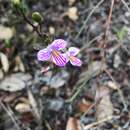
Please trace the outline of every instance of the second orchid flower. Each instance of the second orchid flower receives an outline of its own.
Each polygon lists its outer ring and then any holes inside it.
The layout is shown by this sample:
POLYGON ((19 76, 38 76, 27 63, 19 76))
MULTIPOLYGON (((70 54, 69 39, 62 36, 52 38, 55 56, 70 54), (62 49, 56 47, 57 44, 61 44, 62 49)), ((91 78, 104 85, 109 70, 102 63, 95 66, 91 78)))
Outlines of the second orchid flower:
POLYGON ((58 66, 62 67, 66 65, 69 60, 71 64, 75 66, 80 66, 82 65, 82 61, 75 56, 79 53, 80 50, 78 48, 74 47, 70 47, 66 53, 62 53, 61 50, 65 48, 67 45, 67 41, 66 41, 62 39, 57 39, 55 40, 48 46, 46 48, 41 50, 37 53, 37 57, 39 61, 50 61, 57 65, 58 66))

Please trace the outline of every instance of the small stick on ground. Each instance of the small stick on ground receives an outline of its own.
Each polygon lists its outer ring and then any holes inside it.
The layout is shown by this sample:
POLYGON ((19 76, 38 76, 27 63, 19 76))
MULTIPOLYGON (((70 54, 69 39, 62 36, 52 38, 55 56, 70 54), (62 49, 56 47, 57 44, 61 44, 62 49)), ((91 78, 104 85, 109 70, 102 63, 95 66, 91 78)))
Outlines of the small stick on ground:
POLYGON ((95 37, 83 46, 80 50, 80 52, 85 50, 85 49, 89 48, 92 43, 101 38, 104 34, 105 33, 101 33, 101 34, 95 37))
MULTIPOLYGON (((106 24, 105 39, 105 41, 108 33, 108 31, 110 27, 111 22, 112 14, 113 9, 115 0, 111 0, 111 5, 108 18, 106 24)), ((106 45, 105 44, 105 46, 106 46, 106 45)), ((105 48, 105 47, 104 46, 104 48, 105 48)))
POLYGON ((83 113, 83 114, 80 118, 81 122, 82 120, 88 113, 94 106, 95 108, 95 106, 97 103, 98 102, 94 103, 89 107, 85 113, 83 113))
POLYGON ((129 9, 127 2, 126 4, 125 0, 121 0, 121 1, 127 9, 130 14, 130 7, 129 9))
POLYGON ((117 90, 121 99, 124 106, 124 111, 127 111, 127 107, 126 102, 121 90, 120 89, 119 85, 118 84, 115 80, 113 76, 112 76, 108 70, 104 70, 106 73, 117 86, 117 90))
POLYGON ((88 129, 100 124, 112 119, 113 117, 114 116, 110 116, 108 117, 103 119, 99 121, 92 123, 88 125, 84 126, 83 130, 88 130, 88 129))
POLYGON ((104 40, 103 49, 104 51, 102 53, 102 64, 106 62, 105 56, 106 54, 107 41, 107 37, 110 26, 111 22, 112 13, 114 5, 115 0, 111 0, 111 4, 109 13, 108 18, 106 22, 106 27, 104 40))
POLYGON ((7 113, 11 119, 12 121, 15 125, 17 129, 17 130, 21 130, 18 124, 15 119, 12 115, 12 112, 4 105, 5 104, 0 101, 0 104, 2 107, 7 113))
POLYGON ((104 1, 105 0, 101 0, 91 11, 83 23, 83 24, 80 29, 77 35, 76 34, 76 39, 78 39, 78 38, 84 29, 86 25, 86 24, 94 12, 104 1))
POLYGON ((45 124, 48 129, 48 130, 52 130, 52 129, 49 123, 45 120, 45 124))

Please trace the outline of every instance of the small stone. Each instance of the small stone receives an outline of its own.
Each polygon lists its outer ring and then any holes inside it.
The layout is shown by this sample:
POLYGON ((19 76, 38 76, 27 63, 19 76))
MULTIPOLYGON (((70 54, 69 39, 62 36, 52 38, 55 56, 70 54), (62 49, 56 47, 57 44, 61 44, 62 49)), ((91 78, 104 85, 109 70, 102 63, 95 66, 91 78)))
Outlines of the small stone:
POLYGON ((70 9, 69 7, 67 14, 70 19, 74 21, 76 21, 78 18, 78 11, 77 7, 71 7, 70 9))
POLYGON ((120 58, 119 54, 115 54, 114 59, 114 65, 112 65, 116 68, 118 68, 121 63, 121 56, 120 58))
POLYGON ((31 78, 32 80, 32 76, 31 75, 26 73, 27 74, 23 73, 15 73, 17 74, 12 74, 4 78, 0 83, 0 89, 5 91, 14 92, 22 90, 27 86, 31 85, 32 83, 31 78))
POLYGON ((49 103, 49 109, 54 111, 58 111, 62 108, 64 104, 64 100, 60 99, 52 99, 54 100, 50 100, 49 103))
POLYGON ((55 28, 51 26, 50 25, 49 30, 49 31, 52 36, 55 32, 55 28))

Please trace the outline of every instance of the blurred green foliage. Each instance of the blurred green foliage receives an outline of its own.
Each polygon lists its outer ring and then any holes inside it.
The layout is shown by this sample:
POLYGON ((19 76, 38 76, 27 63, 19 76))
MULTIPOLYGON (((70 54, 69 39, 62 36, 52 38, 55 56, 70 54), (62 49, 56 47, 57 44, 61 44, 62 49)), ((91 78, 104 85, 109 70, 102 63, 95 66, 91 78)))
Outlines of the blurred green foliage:
POLYGON ((12 0, 12 5, 13 9, 17 10, 21 10, 22 12, 26 13, 29 9, 25 0, 12 0))
POLYGON ((123 27, 119 29, 115 29, 118 39, 121 41, 124 39, 127 34, 128 31, 126 30, 128 30, 126 26, 123 26, 123 27))

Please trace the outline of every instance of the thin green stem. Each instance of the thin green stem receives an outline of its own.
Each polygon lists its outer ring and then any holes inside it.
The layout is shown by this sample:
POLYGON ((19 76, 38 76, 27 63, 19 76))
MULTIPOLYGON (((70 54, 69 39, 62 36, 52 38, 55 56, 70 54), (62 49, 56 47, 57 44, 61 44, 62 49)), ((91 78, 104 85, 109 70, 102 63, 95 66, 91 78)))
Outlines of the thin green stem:
MULTIPOLYGON (((40 35, 38 36, 42 38, 48 37, 48 34, 43 32, 42 33, 40 28, 39 30, 39 26, 35 26, 28 18, 23 11, 24 10, 19 9, 21 10, 18 10, 18 11, 22 16, 25 21, 30 25, 31 25, 34 31, 38 33, 36 34, 40 35)), ((41 25, 40 24, 40 26, 41 26, 41 25)))
POLYGON ((66 101, 67 102, 68 102, 72 103, 76 98, 85 86, 85 84, 86 84, 88 80, 84 82, 83 82, 77 90, 72 96, 71 98, 66 101))

